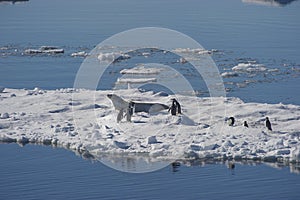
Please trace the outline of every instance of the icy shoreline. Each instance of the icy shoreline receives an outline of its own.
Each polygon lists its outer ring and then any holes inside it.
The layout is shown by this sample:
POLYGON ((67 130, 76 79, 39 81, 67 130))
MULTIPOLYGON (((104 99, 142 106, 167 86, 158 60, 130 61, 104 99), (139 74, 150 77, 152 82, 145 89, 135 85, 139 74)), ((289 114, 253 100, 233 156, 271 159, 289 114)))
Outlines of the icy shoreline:
POLYGON ((177 116, 172 116, 166 111, 151 115, 145 113, 133 115, 133 123, 126 122, 116 123, 116 113, 110 101, 106 96, 109 93, 115 93, 126 99, 154 102, 158 102, 170 105, 170 100, 173 96, 154 94, 150 92, 142 93, 137 90, 99 91, 70 89, 50 90, 41 90, 37 88, 33 90, 17 89, 6 89, 0 95, 1 106, 0 111, 0 141, 5 143, 16 142, 22 144, 32 143, 59 146, 82 153, 87 157, 96 157, 104 154, 109 155, 121 155, 128 156, 143 155, 156 160, 191 160, 195 159, 204 160, 248 160, 274 162, 300 163, 300 106, 279 104, 244 103, 239 98, 203 98, 175 95, 182 105, 183 115, 177 116), (273 124, 273 132, 268 131, 264 125, 264 120, 267 115, 273 124), (237 121, 233 127, 226 125, 225 118, 229 116, 234 116, 237 121), (242 126, 245 120, 249 123, 249 128, 242 126))

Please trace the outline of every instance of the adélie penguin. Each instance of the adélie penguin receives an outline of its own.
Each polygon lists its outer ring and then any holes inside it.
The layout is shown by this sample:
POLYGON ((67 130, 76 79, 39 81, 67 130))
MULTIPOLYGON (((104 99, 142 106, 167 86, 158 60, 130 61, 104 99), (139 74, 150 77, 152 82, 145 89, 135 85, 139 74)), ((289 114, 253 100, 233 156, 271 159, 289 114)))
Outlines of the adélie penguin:
POLYGON ((265 121, 266 125, 267 129, 268 127, 268 130, 272 131, 271 123, 268 117, 266 117, 266 123, 265 121))
POLYGON ((228 121, 228 125, 231 126, 233 126, 235 121, 234 117, 229 117, 228 121))

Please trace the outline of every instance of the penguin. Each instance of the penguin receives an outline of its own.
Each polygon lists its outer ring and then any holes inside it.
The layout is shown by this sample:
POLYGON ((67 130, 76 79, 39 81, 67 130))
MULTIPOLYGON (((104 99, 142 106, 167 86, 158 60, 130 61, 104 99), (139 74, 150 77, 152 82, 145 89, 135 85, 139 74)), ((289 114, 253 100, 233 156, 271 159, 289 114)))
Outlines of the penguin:
POLYGON ((233 126, 235 121, 234 117, 229 117, 228 122, 229 126, 233 126))
POLYGON ((249 127, 246 120, 245 122, 244 120, 244 126, 248 128, 249 127))
POLYGON ((134 107, 135 103, 131 101, 130 101, 128 105, 128 107, 126 113, 126 118, 128 122, 131 122, 131 118, 134 112, 134 107))
POLYGON ((268 117, 266 117, 266 126, 268 129, 268 130, 272 131, 271 122, 270 122, 268 117))
POLYGON ((171 107, 169 108, 169 112, 171 109, 171 115, 176 115, 176 106, 177 108, 175 101, 173 100, 171 107))
POLYGON ((175 102, 177 109, 178 114, 181 114, 181 106, 177 100, 175 99, 172 100, 175 101, 175 102))

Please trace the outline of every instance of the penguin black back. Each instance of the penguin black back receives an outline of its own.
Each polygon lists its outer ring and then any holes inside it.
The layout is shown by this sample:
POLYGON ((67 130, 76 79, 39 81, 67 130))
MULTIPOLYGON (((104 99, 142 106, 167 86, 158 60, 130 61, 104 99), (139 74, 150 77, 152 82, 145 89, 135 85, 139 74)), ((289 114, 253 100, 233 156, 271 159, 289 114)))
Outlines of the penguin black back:
POLYGON ((233 126, 235 122, 235 121, 234 117, 229 117, 228 122, 229 126, 233 126))
POLYGON ((268 129, 268 130, 272 131, 271 122, 270 122, 268 117, 266 117, 266 126, 268 129))
POLYGON ((248 128, 249 127, 247 121, 244 121, 244 126, 248 128))

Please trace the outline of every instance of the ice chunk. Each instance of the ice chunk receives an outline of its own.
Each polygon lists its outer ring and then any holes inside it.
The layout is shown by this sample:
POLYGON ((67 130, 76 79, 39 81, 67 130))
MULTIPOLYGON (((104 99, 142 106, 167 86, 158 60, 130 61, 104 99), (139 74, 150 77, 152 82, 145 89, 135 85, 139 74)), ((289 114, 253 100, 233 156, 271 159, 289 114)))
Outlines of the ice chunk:
POLYGON ((73 57, 85 57, 89 54, 84 51, 78 51, 80 52, 75 52, 70 55, 73 57))
POLYGON ((26 55, 27 54, 39 54, 43 53, 56 54, 64 53, 64 49, 52 46, 42 46, 38 49, 27 49, 24 51, 26 55))
POLYGON ((153 68, 155 67, 149 68, 151 67, 137 66, 139 67, 135 67, 130 69, 124 69, 119 72, 122 74, 149 74, 147 75, 152 74, 157 74, 161 72, 163 70, 160 68, 153 68))
POLYGON ((224 72, 220 75, 224 78, 226 78, 237 77, 238 75, 238 73, 234 72, 224 72))
POLYGON ((101 53, 98 55, 98 59, 99 61, 110 62, 114 62, 123 60, 128 59, 131 57, 127 54, 113 52, 111 53, 101 53))
POLYGON ((251 72, 262 72, 267 70, 267 69, 263 64, 249 63, 239 63, 239 64, 233 67, 232 70, 236 71, 251 72))
POLYGON ((156 138, 156 136, 149 136, 147 139, 147 144, 154 144, 158 142, 156 138))
POLYGON ((8 113, 2 113, 0 118, 3 119, 8 119, 10 117, 8 113))

